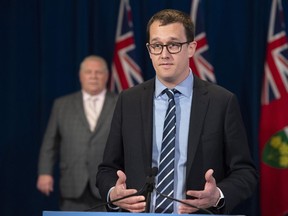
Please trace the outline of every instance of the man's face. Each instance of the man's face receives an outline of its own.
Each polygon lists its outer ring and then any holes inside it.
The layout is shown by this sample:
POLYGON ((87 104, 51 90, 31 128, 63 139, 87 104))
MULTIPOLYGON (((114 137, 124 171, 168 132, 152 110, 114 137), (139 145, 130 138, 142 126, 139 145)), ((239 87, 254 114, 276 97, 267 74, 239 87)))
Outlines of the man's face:
MULTIPOLYGON (((195 41, 182 45, 181 53, 173 54, 169 53, 166 47, 163 47, 163 50, 161 54, 157 55, 149 53, 155 70, 158 78, 162 83, 168 87, 173 87, 181 82, 188 76, 189 72, 189 58, 193 56, 197 45, 195 41)), ((180 23, 174 23, 166 25, 161 25, 160 21, 155 21, 150 27, 150 39, 149 44, 158 44, 165 45, 171 43, 182 43, 187 41, 184 26, 180 23)))
POLYGON ((82 66, 80 69, 80 82, 83 90, 92 95, 94 95, 98 94, 103 90, 107 87, 106 86, 108 79, 108 72, 104 65, 102 61, 88 59, 84 63, 83 61, 82 66))

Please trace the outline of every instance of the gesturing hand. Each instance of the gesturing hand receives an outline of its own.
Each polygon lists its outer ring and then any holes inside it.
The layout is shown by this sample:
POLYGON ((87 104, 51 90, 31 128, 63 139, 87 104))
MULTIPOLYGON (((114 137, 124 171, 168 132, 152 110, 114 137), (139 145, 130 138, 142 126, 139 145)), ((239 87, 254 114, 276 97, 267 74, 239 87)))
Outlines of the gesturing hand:
MULTIPOLYGON (((146 202, 142 202, 145 201, 145 197, 141 195, 135 195, 116 202, 113 202, 113 205, 115 205, 123 209, 125 209, 131 212, 142 212, 145 210, 146 202)), ((117 171, 118 179, 115 186, 112 190, 110 194, 110 200, 113 200, 136 193, 138 191, 135 189, 127 189, 126 186, 126 177, 125 173, 120 170, 117 171)))
POLYGON ((209 169, 205 174, 205 178, 206 182, 204 188, 205 189, 200 191, 194 190, 189 190, 187 191, 187 195, 194 197, 196 198, 194 199, 188 199, 182 200, 185 202, 197 207, 195 208, 190 207, 186 205, 182 204, 179 207, 178 212, 182 214, 184 213, 186 214, 194 212, 198 210, 198 208, 208 208, 216 204, 216 203, 220 196, 220 193, 217 187, 215 179, 213 176, 213 172, 215 172, 211 169, 209 169))

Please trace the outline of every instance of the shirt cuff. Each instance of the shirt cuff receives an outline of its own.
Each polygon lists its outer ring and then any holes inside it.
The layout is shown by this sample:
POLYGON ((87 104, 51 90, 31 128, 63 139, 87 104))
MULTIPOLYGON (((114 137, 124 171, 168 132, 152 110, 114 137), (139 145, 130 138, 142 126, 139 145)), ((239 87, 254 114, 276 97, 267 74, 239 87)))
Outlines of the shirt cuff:
MULTIPOLYGON (((114 205, 111 203, 112 204, 108 204, 109 209, 115 210, 119 210, 120 208, 118 206, 114 205)), ((112 187, 112 189, 111 187, 107 194, 106 201, 107 199, 107 203, 108 203, 112 200, 110 200, 110 195, 111 191, 116 187, 112 187)))
POLYGON ((225 203, 224 195, 220 188, 217 187, 218 191, 220 192, 220 196, 216 203, 213 207, 217 207, 215 208, 220 209, 223 207, 224 207, 225 203))

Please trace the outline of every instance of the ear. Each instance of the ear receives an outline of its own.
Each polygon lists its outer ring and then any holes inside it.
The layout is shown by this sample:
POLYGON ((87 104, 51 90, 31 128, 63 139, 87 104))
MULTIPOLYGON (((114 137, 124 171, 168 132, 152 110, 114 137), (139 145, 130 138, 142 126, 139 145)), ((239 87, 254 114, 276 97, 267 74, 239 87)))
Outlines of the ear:
POLYGON ((152 59, 152 55, 149 51, 149 50, 147 46, 148 42, 146 45, 146 48, 149 55, 150 59, 152 59))
POLYGON ((188 46, 188 50, 189 58, 193 56, 196 50, 197 44, 197 42, 195 41, 193 41, 189 43, 188 46))

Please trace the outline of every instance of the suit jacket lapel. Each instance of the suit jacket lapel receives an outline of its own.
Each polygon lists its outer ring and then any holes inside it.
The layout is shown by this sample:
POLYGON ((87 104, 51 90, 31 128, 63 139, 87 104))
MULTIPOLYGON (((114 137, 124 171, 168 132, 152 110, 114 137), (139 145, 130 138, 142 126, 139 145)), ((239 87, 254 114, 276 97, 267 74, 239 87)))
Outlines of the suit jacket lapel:
MULTIPOLYGON (((200 141, 201 132, 204 121, 204 117, 207 110, 208 105, 209 101, 209 97, 207 95, 207 90, 203 83, 200 79, 195 76, 194 75, 193 95, 191 111, 190 122, 190 126, 188 138, 188 143, 187 164, 187 172, 191 171, 191 167, 195 156, 196 151, 200 141)), ((189 176, 188 172, 187 175, 185 176, 189 176)))
POLYGON ((90 131, 90 127, 87 119, 85 114, 83 101, 82 92, 80 91, 75 95, 74 106, 76 110, 76 112, 80 117, 80 119, 82 123, 87 129, 88 130, 90 131))
POLYGON ((147 167, 151 167, 152 159, 152 145, 153 139, 152 141, 153 127, 153 104, 155 85, 155 79, 152 79, 144 84, 143 87, 143 92, 141 98, 141 112, 143 128, 144 138, 143 155, 144 153, 144 163, 147 167))
POLYGON ((98 129, 105 121, 106 116, 111 112, 111 107, 115 107, 113 106, 115 105, 111 104, 110 96, 110 92, 107 91, 106 93, 104 102, 101 112, 97 121, 97 124, 95 129, 93 133, 95 134, 95 133, 98 129))

